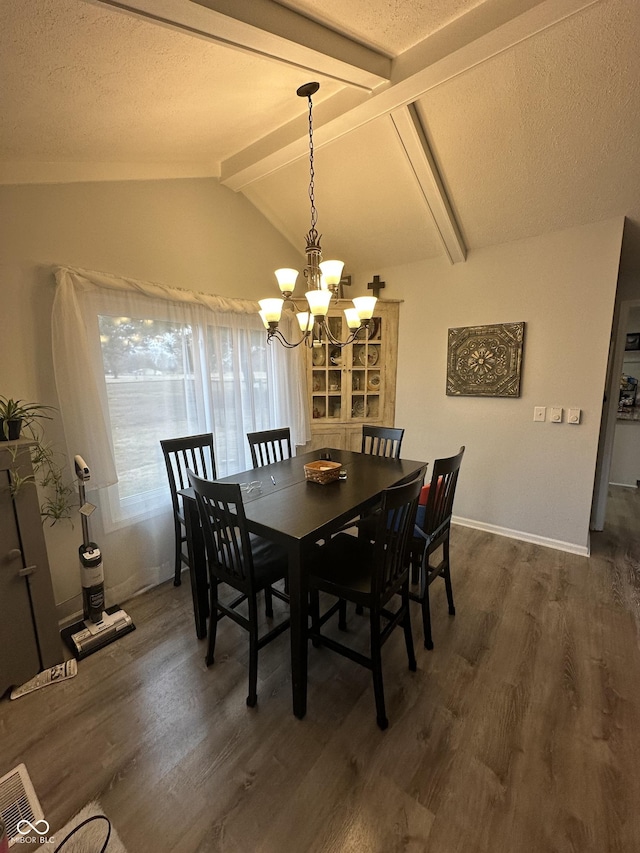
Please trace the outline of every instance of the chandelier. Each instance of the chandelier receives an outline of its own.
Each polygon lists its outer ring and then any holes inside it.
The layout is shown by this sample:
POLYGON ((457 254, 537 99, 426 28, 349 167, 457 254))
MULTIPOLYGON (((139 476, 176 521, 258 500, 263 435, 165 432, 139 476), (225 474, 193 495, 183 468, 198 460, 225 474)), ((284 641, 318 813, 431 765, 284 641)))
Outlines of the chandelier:
POLYGON ((325 339, 334 346, 345 347, 356 340, 361 329, 366 329, 370 323, 377 299, 372 296, 355 297, 352 301, 354 306, 344 310, 347 327, 350 331, 345 341, 335 337, 327 320, 332 295, 338 296, 344 262, 336 260, 322 261, 320 237, 316 228, 317 220, 317 210, 315 205, 313 121, 312 116, 312 95, 318 91, 320 83, 310 82, 297 89, 297 96, 308 98, 309 120, 309 152, 310 172, 309 195, 311 207, 311 225, 306 237, 306 264, 304 275, 308 289, 305 295, 308 303, 309 311, 299 311, 292 297, 299 271, 288 268, 277 269, 275 273, 282 296, 277 298, 260 299, 260 315, 267 331, 267 343, 275 339, 289 349, 304 343, 310 347, 325 339), (301 334, 300 340, 289 342, 278 327, 284 306, 291 308, 296 314, 301 334))

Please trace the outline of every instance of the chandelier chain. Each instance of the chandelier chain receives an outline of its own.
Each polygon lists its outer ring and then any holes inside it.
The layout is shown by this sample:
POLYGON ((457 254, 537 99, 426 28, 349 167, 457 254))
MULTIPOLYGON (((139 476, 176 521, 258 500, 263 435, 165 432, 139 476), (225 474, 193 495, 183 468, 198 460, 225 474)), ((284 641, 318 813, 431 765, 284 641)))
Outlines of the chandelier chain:
POLYGON ((333 295, 339 296, 343 263, 337 260, 323 262, 319 236, 316 228, 318 215, 315 203, 315 182, 313 112, 312 95, 319 90, 319 82, 309 82, 299 87, 295 93, 300 97, 308 97, 309 186, 308 190, 311 218, 310 229, 306 236, 306 263, 304 274, 308 290, 306 294, 309 310, 305 312, 299 310, 292 296, 298 271, 287 268, 277 270, 276 275, 283 298, 260 300, 260 315, 267 330, 267 342, 277 341, 286 348, 294 348, 303 344, 309 347, 328 344, 342 348, 364 338, 359 337, 362 332, 366 336, 377 297, 363 297, 353 300, 353 308, 344 310, 348 330, 346 340, 340 340, 336 335, 332 324, 328 320, 329 303, 333 295), (301 338, 291 343, 278 327, 282 314, 283 307, 291 307, 296 314, 300 326, 301 338))
POLYGON ((312 100, 311 95, 308 96, 309 110, 309 150, 310 172, 309 197, 311 205, 311 232, 316 234, 317 212, 315 204, 314 185, 315 172, 314 169, 314 153, 313 130, 312 105, 312 100))

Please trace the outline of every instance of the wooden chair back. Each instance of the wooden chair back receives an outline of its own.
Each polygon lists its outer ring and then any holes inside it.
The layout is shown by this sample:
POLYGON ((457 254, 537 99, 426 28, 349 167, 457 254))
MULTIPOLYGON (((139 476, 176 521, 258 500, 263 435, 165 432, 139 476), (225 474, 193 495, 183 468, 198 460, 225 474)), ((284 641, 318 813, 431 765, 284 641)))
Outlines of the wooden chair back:
POLYGON ((239 590, 249 593, 253 584, 253 557, 240 485, 235 484, 212 482, 189 472, 189 481, 195 492, 205 543, 210 574, 239 590))
POLYGON ((434 543, 449 529, 452 515, 452 510, 458 478, 462 460, 465 450, 463 445, 455 456, 435 460, 424 515, 424 520, 420 523, 420 527, 426 536, 434 543))
POLYGON ((401 446, 404 433, 404 429, 387 427, 380 427, 368 425, 363 425, 362 432, 362 445, 361 452, 367 454, 387 457, 396 459, 400 457, 401 446))
POLYGON ((251 454, 253 467, 257 468, 275 462, 291 458, 292 454, 290 428, 275 429, 257 432, 247 433, 251 454))
POLYGON ((395 593, 406 577, 408 572, 407 553, 414 526, 419 497, 424 479, 426 466, 418 477, 408 483, 386 489, 382 494, 380 512, 377 517, 376 530, 373 549, 373 574, 372 593, 383 601, 395 593))
POLYGON ((187 471, 191 470, 199 476, 211 480, 216 479, 216 472, 215 457, 212 432, 160 441, 166 464, 173 506, 174 514, 180 514, 180 504, 177 493, 189 487, 189 483, 187 471))

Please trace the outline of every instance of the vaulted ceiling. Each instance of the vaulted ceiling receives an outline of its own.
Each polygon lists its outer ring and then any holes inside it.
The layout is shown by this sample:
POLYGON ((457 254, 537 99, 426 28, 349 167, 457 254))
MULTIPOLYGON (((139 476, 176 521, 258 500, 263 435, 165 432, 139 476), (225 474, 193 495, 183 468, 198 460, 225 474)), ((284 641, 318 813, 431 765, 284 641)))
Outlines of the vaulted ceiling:
POLYGON ((315 79, 322 85, 314 99, 316 198, 325 255, 342 257, 351 269, 372 269, 444 255, 462 263, 470 250, 619 215, 629 217, 624 256, 628 270, 640 273, 640 2, 633 0, 328 0, 129 0, 4 0, 0 5, 0 183, 216 176, 230 189, 244 193, 301 252, 309 225, 307 103, 294 94, 299 85, 315 79))

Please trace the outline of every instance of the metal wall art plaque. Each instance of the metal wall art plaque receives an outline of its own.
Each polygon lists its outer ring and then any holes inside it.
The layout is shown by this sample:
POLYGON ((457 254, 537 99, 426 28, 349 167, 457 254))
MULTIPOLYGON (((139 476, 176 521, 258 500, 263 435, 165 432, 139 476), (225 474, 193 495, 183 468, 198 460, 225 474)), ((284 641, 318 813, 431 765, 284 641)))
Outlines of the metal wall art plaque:
POLYGON ((524 322, 454 328, 448 330, 447 383, 446 394, 452 396, 480 396, 519 397, 524 331, 524 322))

